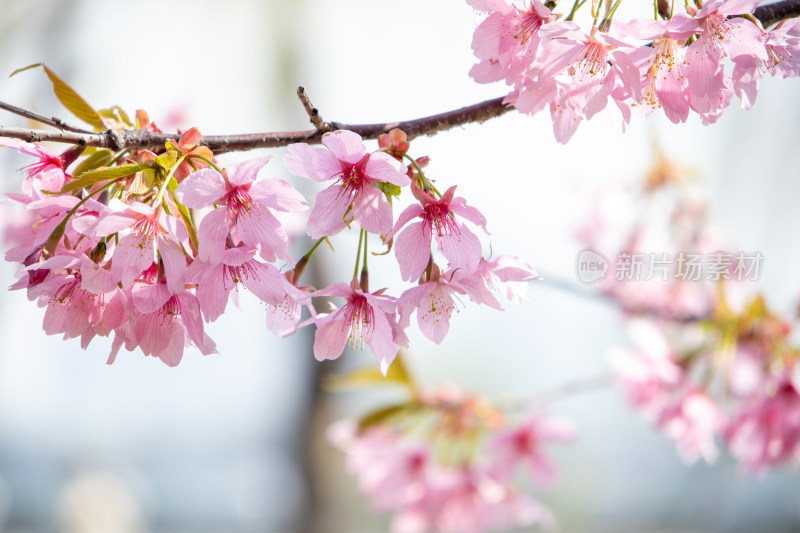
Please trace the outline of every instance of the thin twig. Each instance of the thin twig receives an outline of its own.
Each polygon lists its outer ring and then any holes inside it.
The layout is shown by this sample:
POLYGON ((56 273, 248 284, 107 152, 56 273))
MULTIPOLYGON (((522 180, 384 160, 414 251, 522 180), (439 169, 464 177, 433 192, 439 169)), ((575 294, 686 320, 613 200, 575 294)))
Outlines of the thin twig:
MULTIPOLYGON (((505 113, 511 109, 502 103, 504 97, 494 99, 436 115, 408 121, 356 125, 331 122, 327 123, 330 131, 341 129, 353 131, 365 139, 374 139, 396 127, 405 131, 410 139, 423 135, 430 135, 469 123, 482 122, 505 113)), ((161 149, 168 140, 175 140, 181 136, 176 133, 159 133, 141 130, 108 131, 103 133, 75 133, 63 131, 37 130, 4 127, 0 126, 0 136, 17 138, 32 142, 48 141, 116 149, 161 149)), ((317 129, 303 131, 204 136, 202 143, 216 153, 285 146, 295 143, 319 143, 324 131, 317 129)))
POLYGON ((571 380, 549 389, 535 393, 528 397, 518 397, 501 399, 494 404, 505 411, 521 411, 540 407, 574 395, 608 389, 614 382, 613 374, 604 373, 599 375, 571 380))
POLYGON ((0 102, 0 109, 4 109, 12 113, 37 122, 55 127, 61 130, 86 134, 91 134, 92 131, 73 126, 56 117, 49 118, 25 109, 2 102, 0 102))
POLYGON ((311 122, 318 131, 326 132, 332 130, 331 126, 322 119, 318 109, 311 103, 310 98, 303 86, 299 86, 297 90, 297 94, 307 113, 311 122))

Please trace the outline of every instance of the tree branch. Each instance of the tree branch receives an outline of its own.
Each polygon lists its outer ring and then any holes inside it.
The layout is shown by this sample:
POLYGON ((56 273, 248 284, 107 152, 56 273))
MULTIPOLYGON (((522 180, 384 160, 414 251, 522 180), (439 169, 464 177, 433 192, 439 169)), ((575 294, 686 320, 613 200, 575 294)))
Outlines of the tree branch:
POLYGON ((753 16, 760 21, 765 28, 781 20, 800 16, 800 0, 784 0, 779 2, 760 6, 755 9, 753 16))
MULTIPOLYGON (((504 96, 458 109, 418 119, 397 122, 357 125, 323 121, 317 109, 311 103, 304 89, 299 87, 298 96, 316 129, 300 131, 207 136, 201 141, 215 153, 284 146, 294 143, 319 143, 324 132, 340 129, 347 129, 359 134, 363 139, 374 139, 396 127, 405 131, 409 139, 424 135, 430 135, 470 123, 479 123, 504 114, 513 108, 503 103, 504 96)), ((56 118, 48 118, 14 106, 0 102, 0 108, 41 123, 56 127, 59 131, 13 128, 0 126, 0 136, 16 138, 32 142, 47 141, 107 148, 117 151, 123 149, 147 149, 156 150, 162 148, 166 141, 178 139, 180 135, 176 133, 158 133, 141 130, 109 131, 102 133, 93 133, 71 126, 56 118)), ((800 15, 800 0, 785 0, 758 7, 753 14, 766 27, 778 21, 800 15)))
MULTIPOLYGON (((278 147, 300 142, 319 143, 323 134, 328 128, 332 130, 345 129, 358 133, 364 139, 374 139, 396 127, 404 130, 410 139, 422 135, 430 135, 469 123, 480 123, 505 113, 511 109, 502 103, 504 96, 452 111, 409 121, 358 125, 319 121, 323 128, 303 131, 204 136, 202 143, 216 153, 248 150, 257 148, 278 147)), ((166 141, 178 139, 180 135, 176 133, 158 133, 141 130, 109 131, 102 133, 82 133, 66 131, 35 130, 0 126, 0 136, 17 138, 31 142, 49 141, 107 148, 117 151, 123 149, 158 149, 163 147, 166 141)), ((313 115, 314 108, 309 103, 311 119, 319 118, 319 114, 313 115)), ((13 107, 4 103, 3 108, 13 107)))

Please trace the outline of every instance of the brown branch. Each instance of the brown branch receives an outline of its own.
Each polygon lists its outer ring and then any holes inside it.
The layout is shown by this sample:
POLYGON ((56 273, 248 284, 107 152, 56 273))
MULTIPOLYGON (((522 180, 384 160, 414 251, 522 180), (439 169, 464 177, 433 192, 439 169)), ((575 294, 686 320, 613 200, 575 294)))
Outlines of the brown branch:
POLYGON ((308 115, 311 122, 317 130, 324 132, 331 131, 332 127, 322 119, 318 109, 311 103, 310 98, 303 86, 299 86, 297 90, 297 94, 308 115))
MULTIPOLYGON (((503 97, 451 111, 418 119, 399 122, 355 125, 338 123, 325 123, 329 130, 346 129, 357 133, 366 139, 373 139, 395 128, 403 129, 407 134, 409 139, 422 135, 430 135, 465 124, 475 122, 479 123, 503 114, 511 109, 502 103, 503 97)), ((49 141, 107 148, 117 151, 123 149, 161 149, 167 141, 179 138, 179 134, 158 133, 141 130, 108 131, 103 133, 82 133, 63 131, 37 130, 4 127, 0 126, 0 136, 17 138, 32 142, 49 141)), ((278 147, 300 142, 311 143, 319 143, 325 130, 316 129, 303 131, 204 136, 202 143, 216 153, 248 150, 257 148, 278 147)))
POLYGON ((800 16, 800 0, 785 0, 783 1, 760 6, 755 9, 753 16, 759 20, 765 28, 781 20, 800 16))
POLYGON ((57 117, 53 117, 49 118, 31 111, 2 102, 0 102, 0 109, 4 109, 10 112, 37 122, 55 127, 67 131, 88 134, 92 133, 91 131, 70 125, 57 117))

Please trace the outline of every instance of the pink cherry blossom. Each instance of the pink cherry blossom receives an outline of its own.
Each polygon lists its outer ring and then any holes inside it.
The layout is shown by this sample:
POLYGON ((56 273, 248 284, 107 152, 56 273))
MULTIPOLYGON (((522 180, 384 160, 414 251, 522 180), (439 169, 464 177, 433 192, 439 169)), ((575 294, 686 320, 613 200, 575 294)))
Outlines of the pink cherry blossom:
POLYGON ((289 153, 284 159, 287 166, 293 174, 321 182, 336 180, 334 184, 318 194, 307 225, 308 235, 315 239, 339 233, 350 221, 355 220, 363 229, 376 234, 386 234, 392 229, 392 208, 383 191, 375 185, 385 182, 402 187, 409 185, 410 179, 405 173, 405 167, 390 155, 381 152, 368 154, 360 136, 346 129, 324 134, 321 141, 326 148, 312 148, 304 142, 288 146, 289 153))
POLYGON ((692 108, 700 114, 707 116, 706 120, 713 122, 719 114, 720 104, 726 97, 724 93, 731 91, 723 75, 723 59, 728 58, 735 61, 745 56, 763 61, 768 59, 761 30, 748 20, 731 16, 752 13, 761 0, 739 0, 735 1, 711 0, 693 17, 699 26, 700 33, 698 39, 690 45, 686 52, 686 66, 684 70, 689 84, 689 91, 692 108))
POLYGON ((198 231, 201 244, 198 257, 203 261, 220 262, 229 232, 234 236, 234 244, 242 242, 251 247, 260 246, 260 256, 268 262, 275 262, 278 258, 291 261, 287 253, 288 236, 272 210, 296 212, 307 209, 304 198, 286 180, 268 179, 254 183, 260 170, 270 161, 271 156, 240 163, 228 169, 227 176, 209 168, 199 170, 189 175, 179 186, 176 193, 178 200, 186 206, 194 209, 220 204, 218 208, 206 215, 201 222, 198 231))
POLYGON ((749 109, 755 101, 760 78, 766 73, 784 78, 800 76, 800 19, 796 18, 783 21, 769 32, 762 32, 764 40, 767 57, 764 61, 757 56, 745 54, 741 55, 734 60, 735 64, 732 75, 734 91, 740 98, 742 109, 749 109))
POLYGON ((23 191, 27 194, 37 198, 43 197, 43 191, 55 192, 60 191, 64 184, 70 177, 66 172, 64 162, 60 157, 42 146, 17 139, 0 137, 0 146, 5 146, 15 149, 20 153, 38 158, 37 161, 22 168, 26 173, 26 177, 23 181, 23 191))
POLYGON ((274 266, 257 261, 253 258, 256 252, 255 248, 247 249, 237 247, 228 249, 223 252, 221 262, 215 264, 195 260, 187 271, 187 282, 197 285, 196 295, 206 322, 215 321, 225 310, 231 292, 241 284, 267 304, 277 305, 283 302, 285 295, 283 288, 283 276, 274 266))
POLYGON ((276 304, 267 305, 266 318, 267 329, 274 333, 285 337, 291 335, 297 330, 303 307, 308 308, 313 318, 317 315, 311 301, 311 294, 306 290, 297 287, 291 282, 282 276, 281 283, 281 289, 284 296, 282 301, 276 304))
POLYGON ((119 244, 114 248, 111 272, 116 282, 120 281, 124 289, 129 289, 137 278, 160 258, 163 264, 168 288, 175 294, 181 294, 184 290, 186 263, 185 254, 176 236, 169 231, 166 216, 160 207, 156 208, 136 202, 123 203, 113 199, 101 214, 100 218, 90 231, 91 236, 104 237, 120 233, 119 244))
POLYGON ((510 1, 502 0, 493 3, 490 10, 485 3, 471 2, 476 9, 489 11, 489 15, 477 28, 473 36, 472 47, 476 56, 481 61, 471 69, 470 74, 477 83, 487 83, 504 79, 509 85, 517 85, 524 79, 523 74, 535 60, 539 42, 538 30, 551 19, 551 11, 537 0, 520 0, 510 1))
POLYGON ((456 283, 451 283, 444 277, 439 274, 438 267, 434 267, 434 271, 430 280, 405 291, 398 300, 398 310, 400 315, 399 326, 404 329, 410 324, 410 317, 416 311, 420 331, 429 339, 437 344, 441 343, 449 330, 449 320, 456 307, 457 294, 465 294, 464 290, 456 283))
POLYGON ((527 463, 532 479, 543 486, 549 486, 554 483, 556 476, 555 468, 546 458, 543 453, 543 446, 547 441, 560 442, 568 442, 574 439, 576 435, 576 430, 573 424, 567 420, 553 417, 547 418, 540 414, 534 414, 518 426, 501 433, 493 440, 492 447, 497 457, 501 471, 510 477, 516 465, 523 462, 527 463))
POLYGON ((539 33, 542 39, 539 57, 536 63, 528 72, 530 81, 526 83, 522 92, 510 99, 521 112, 535 113, 549 103, 557 141, 564 143, 572 136, 583 118, 588 120, 606 107, 608 100, 617 87, 638 100, 640 93, 639 73, 625 49, 633 47, 628 42, 601 32, 594 26, 588 35, 572 22, 554 22, 541 29, 539 33))
POLYGON ((702 458, 712 463, 717 458, 717 449, 714 440, 715 433, 721 428, 724 421, 722 413, 714 401, 705 393, 692 385, 683 369, 675 362, 674 355, 662 333, 652 324, 643 320, 636 320, 629 323, 628 332, 637 347, 635 351, 617 348, 609 352, 609 359, 626 391, 629 403, 675 442, 684 460, 690 463, 702 458))
POLYGON ((398 347, 391 323, 395 321, 394 317, 397 303, 395 300, 377 293, 363 292, 355 279, 349 284, 337 283, 314 293, 313 297, 330 296, 338 296, 348 300, 345 305, 329 314, 321 314, 314 318, 317 327, 314 346, 314 353, 317 360, 335 359, 339 357, 346 346, 363 349, 364 342, 371 348, 379 363, 381 372, 385 375, 391 363, 397 355, 398 347))
POLYGON ((101 293, 88 291, 83 285, 81 273, 77 270, 85 256, 59 255, 27 268, 31 270, 47 271, 48 275, 41 282, 29 289, 27 297, 47 306, 43 323, 45 333, 49 335, 56 334, 63 334, 64 339, 81 337, 81 344, 84 349, 95 335, 105 336, 125 319, 120 303, 124 296, 116 287, 111 287, 108 291, 101 293))
POLYGON ((132 299, 136 314, 136 319, 132 326, 132 331, 136 342, 144 354, 159 358, 169 366, 176 366, 181 361, 185 346, 194 344, 204 355, 216 352, 215 343, 204 333, 200 305, 196 297, 188 292, 175 294, 163 284, 137 283, 132 291, 132 299))
POLYGON ((395 239, 394 247, 403 280, 413 280, 421 275, 429 262, 431 242, 435 236, 439 248, 450 263, 451 268, 463 268, 473 272, 481 259, 481 248, 480 241, 460 220, 456 219, 456 215, 486 229, 486 220, 476 208, 467 205, 463 197, 454 197, 456 186, 450 187, 439 200, 432 194, 412 185, 412 191, 420 203, 411 205, 401 213, 392 231, 386 237, 387 241, 400 231, 407 223, 416 218, 422 219, 405 228, 395 239))
POLYGON ((640 46, 630 51, 629 55, 640 72, 642 83, 642 104, 640 108, 646 113, 662 107, 668 119, 674 123, 685 122, 690 110, 688 90, 689 86, 684 74, 682 45, 684 41, 696 32, 698 23, 686 15, 678 14, 668 21, 660 21, 640 19, 614 25, 619 35, 652 41, 652 46, 640 46))
POLYGON ((724 437, 731 454, 737 459, 746 471, 762 472, 768 468, 782 463, 800 461, 800 395, 790 381, 784 377, 762 391, 754 401, 744 406, 732 419, 724 432, 724 437))

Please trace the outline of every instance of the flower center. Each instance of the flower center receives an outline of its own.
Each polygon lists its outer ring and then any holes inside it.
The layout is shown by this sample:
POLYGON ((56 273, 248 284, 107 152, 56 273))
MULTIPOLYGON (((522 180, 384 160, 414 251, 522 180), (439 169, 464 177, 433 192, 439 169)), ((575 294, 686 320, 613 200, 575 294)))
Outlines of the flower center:
POLYGON ((349 328, 350 332, 348 339, 348 346, 352 349, 364 349, 364 336, 370 333, 374 328, 374 310, 363 295, 353 295, 344 309, 345 322, 344 320, 345 327, 349 328))

